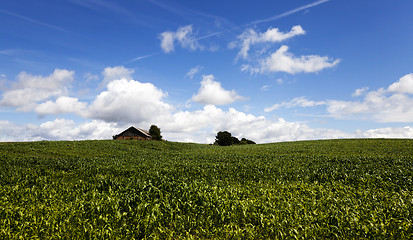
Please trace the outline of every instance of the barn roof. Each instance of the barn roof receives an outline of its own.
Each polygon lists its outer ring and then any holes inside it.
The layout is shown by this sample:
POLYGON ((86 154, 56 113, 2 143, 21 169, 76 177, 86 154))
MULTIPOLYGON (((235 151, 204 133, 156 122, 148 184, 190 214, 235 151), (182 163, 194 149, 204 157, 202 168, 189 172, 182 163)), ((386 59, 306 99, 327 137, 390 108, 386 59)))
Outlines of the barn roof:
POLYGON ((148 131, 138 128, 135 128, 134 126, 131 126, 131 127, 127 129, 116 136, 123 136, 131 134, 134 134, 143 135, 149 138, 151 137, 148 131))

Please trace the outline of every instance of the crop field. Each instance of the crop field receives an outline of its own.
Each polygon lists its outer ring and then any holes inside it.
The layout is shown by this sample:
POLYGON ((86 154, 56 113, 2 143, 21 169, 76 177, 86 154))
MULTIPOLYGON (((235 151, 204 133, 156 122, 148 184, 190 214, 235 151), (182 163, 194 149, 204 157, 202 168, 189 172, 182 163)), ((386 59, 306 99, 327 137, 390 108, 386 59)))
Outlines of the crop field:
POLYGON ((222 147, 210 145, 168 142, 126 140, 37 142, 13 143, 0 143, 0 239, 413 239, 413 140, 372 139, 306 141, 222 147))

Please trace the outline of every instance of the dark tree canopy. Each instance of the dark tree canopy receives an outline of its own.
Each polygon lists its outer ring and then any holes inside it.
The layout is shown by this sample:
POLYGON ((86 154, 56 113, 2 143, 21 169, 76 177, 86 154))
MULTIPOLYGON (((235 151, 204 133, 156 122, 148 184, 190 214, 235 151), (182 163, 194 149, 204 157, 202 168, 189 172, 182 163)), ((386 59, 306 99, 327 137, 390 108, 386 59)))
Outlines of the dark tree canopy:
POLYGON ((162 140, 162 138, 160 128, 159 128, 155 125, 151 125, 150 130, 149 128, 149 133, 151 136, 153 141, 154 140, 158 140, 158 141, 162 140))
POLYGON ((232 142, 233 140, 231 135, 232 134, 226 131, 221 131, 217 133, 216 140, 215 142, 219 145, 222 146, 228 146, 232 145, 232 142))
POLYGON ((252 141, 245 138, 242 138, 241 141, 237 138, 233 136, 227 131, 221 131, 219 132, 218 132, 216 137, 215 144, 217 144, 221 146, 226 146, 244 144, 254 144, 256 143, 252 141))
POLYGON ((240 144, 240 143, 239 139, 233 136, 231 138, 232 144, 240 144))

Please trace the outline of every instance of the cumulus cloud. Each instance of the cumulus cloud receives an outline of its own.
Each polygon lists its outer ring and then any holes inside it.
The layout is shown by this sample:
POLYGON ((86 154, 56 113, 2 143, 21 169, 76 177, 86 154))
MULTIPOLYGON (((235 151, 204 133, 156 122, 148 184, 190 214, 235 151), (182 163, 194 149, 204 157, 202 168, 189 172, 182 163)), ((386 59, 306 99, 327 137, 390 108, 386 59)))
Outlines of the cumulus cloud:
POLYGON ((0 132, 4 133, 0 137, 0 141, 30 141, 53 140, 62 140, 109 139, 114 135, 124 130, 126 126, 120 126, 115 123, 109 123, 97 120, 92 120, 87 122, 77 123, 69 119, 58 118, 52 121, 47 121, 39 125, 31 124, 25 124, 25 125, 13 123, 8 121, 0 121, 0 132))
POLYGON ((272 54, 261 62, 261 72, 284 72, 292 74, 301 73, 308 73, 317 72, 326 68, 330 68, 336 66, 341 60, 333 60, 326 56, 322 57, 317 55, 311 55, 296 57, 292 54, 288 52, 288 46, 282 45, 276 52, 272 54))
POLYGON ((153 119, 157 117, 161 117, 161 115, 172 110, 172 106, 164 102, 163 99, 167 94, 150 83, 143 83, 133 80, 121 79, 110 82, 107 86, 107 90, 100 93, 88 108, 88 117, 91 118, 104 120, 108 122, 141 122, 149 119, 153 119))
POLYGON ((408 74, 399 79, 400 80, 392 84, 388 87, 388 90, 392 92, 402 93, 413 94, 413 73, 409 73, 411 74, 408 74))
POLYGON ((173 108, 169 104, 164 102, 163 99, 167 94, 150 83, 143 83, 131 79, 132 70, 119 66, 117 67, 109 67, 104 70, 102 74, 107 82, 106 89, 96 96, 94 100, 90 103, 82 101, 75 97, 61 96, 55 100, 51 100, 38 104, 33 108, 35 112, 41 116, 51 114, 63 114, 70 113, 86 118, 103 120, 107 122, 115 122, 119 123, 132 122, 138 123, 148 120, 155 121, 157 117, 161 117, 165 114, 169 113, 173 108))
POLYGON ((241 48, 237 56, 246 59, 248 56, 248 52, 251 46, 260 43, 264 43, 269 42, 271 43, 280 42, 298 35, 302 35, 306 33, 301 26, 299 25, 292 27, 291 31, 285 33, 278 30, 278 28, 269 28, 266 32, 258 33, 252 29, 247 29, 238 37, 241 41, 241 48))
POLYGON ((13 83, 10 89, 4 91, 0 104, 1 106, 18 107, 18 110, 28 111, 33 109, 35 107, 36 103, 51 97, 66 95, 68 90, 69 84, 74 80, 74 72, 60 69, 55 69, 53 73, 48 76, 35 76, 22 71, 17 77, 17 81, 13 83))
POLYGON ((32 133, 33 137, 42 139, 59 140, 70 140, 93 139, 106 139, 110 138, 117 132, 121 130, 116 124, 95 120, 88 122, 77 124, 72 120, 64 119, 58 119, 46 122, 38 126, 32 128, 32 133))
POLYGON ((327 112, 336 118, 356 118, 371 119, 380 122, 413 122, 413 99, 406 94, 396 93, 390 93, 383 89, 368 92, 362 101, 350 101, 332 100, 328 101, 327 112))
POLYGON ((374 129, 370 129, 366 131, 357 130, 355 134, 356 137, 363 138, 413 138, 413 127, 409 126, 404 126, 406 127, 391 127, 374 129))
POLYGON ((134 72, 134 70, 132 69, 126 68, 123 66, 117 66, 113 67, 106 67, 102 73, 103 78, 102 85, 105 86, 112 81, 122 79, 132 80, 132 76, 131 76, 134 72))
POLYGON ((352 101, 336 100, 313 101, 303 97, 299 97, 287 102, 277 103, 270 107, 263 109, 267 112, 275 110, 282 107, 308 107, 325 105, 327 110, 328 116, 340 119, 354 119, 373 120, 379 122, 413 122, 413 101, 411 89, 413 88, 413 74, 410 73, 400 78, 397 82, 393 83, 387 88, 382 88, 375 90, 368 91, 368 87, 356 89, 352 96, 357 97, 364 96, 359 100, 352 101))
POLYGON ((205 105, 202 109, 194 111, 179 111, 170 115, 167 119, 164 119, 156 123, 161 127, 163 135, 167 139, 175 141, 183 141, 205 143, 212 143, 217 132, 225 130, 229 131, 235 136, 239 138, 243 137, 254 140, 258 143, 264 143, 285 141, 320 139, 355 138, 413 138, 413 127, 408 126, 404 127, 391 127, 365 130, 365 131, 360 130, 350 133, 334 129, 322 128, 313 128, 303 123, 297 122, 289 122, 282 118, 272 120, 265 117, 245 113, 232 108, 226 111, 214 105, 205 105))
MULTIPOLYGON (((78 123, 73 120, 60 118, 37 125, 33 124, 18 124, 8 121, 0 121, 0 141, 61 140, 98 139, 109 139, 115 134, 119 133, 131 125, 144 128, 148 128, 151 124, 156 124, 162 129, 162 133, 165 139, 176 141, 187 141, 205 143, 212 143, 217 132, 225 130, 229 131, 238 138, 246 137, 260 143, 296 140, 337 138, 358 137, 374 137, 413 138, 413 128, 409 126, 372 129, 363 131, 359 130, 353 133, 348 133, 333 129, 321 128, 313 128, 302 122, 289 122, 282 118, 272 119, 247 113, 231 108, 227 110, 214 106, 241 99, 234 91, 225 90, 220 83, 215 81, 212 75, 203 77, 198 93, 193 97, 206 104, 202 109, 191 111, 183 111, 174 109, 165 99, 168 94, 150 83, 143 83, 130 79, 124 78, 110 81, 105 89, 91 103, 83 102, 76 97, 60 96, 54 101, 45 99, 39 100, 34 109, 39 115, 73 113, 90 120, 78 123), (207 99, 215 99, 214 102, 207 99)), ((341 118, 352 116, 369 116, 380 121, 386 121, 413 122, 413 100, 409 94, 410 80, 412 74, 407 74, 387 88, 382 88, 374 91, 360 90, 358 96, 365 96, 359 101, 344 101, 336 100, 314 101, 301 97, 273 105, 267 111, 274 110, 281 107, 308 107, 324 105, 331 116, 341 118)), ((64 88, 66 83, 70 83, 73 73, 55 72, 50 79, 58 79, 58 84, 54 81, 48 82, 45 77, 38 77, 40 85, 53 84, 58 88, 64 88)), ((27 80, 20 80, 13 85, 14 89, 31 87, 39 88, 34 82, 27 80)))
POLYGON ((193 101, 205 104, 220 105, 224 105, 232 103, 238 100, 244 99, 243 97, 238 95, 235 90, 230 91, 226 90, 222 87, 220 82, 214 81, 214 75, 207 75, 203 76, 203 80, 201 82, 201 86, 197 94, 192 97, 192 101, 193 101))
POLYGON ((186 49, 195 50, 199 48, 203 48, 198 42, 196 38, 193 36, 192 31, 192 25, 182 27, 178 28, 176 32, 167 31, 160 34, 161 46, 162 50, 166 53, 174 52, 175 48, 175 42, 179 43, 181 47, 186 49))
POLYGON ((35 108, 35 112, 39 114, 39 115, 58 114, 71 113, 75 113, 79 115, 84 115, 87 108, 87 103, 83 102, 79 102, 79 99, 65 96, 63 96, 58 98, 55 102, 51 101, 48 101, 40 104, 35 108))
POLYGON ((362 100, 356 101, 350 101, 332 100, 328 101, 328 106, 327 111, 333 116, 337 118, 350 118, 361 117, 374 120, 380 122, 413 122, 413 98, 409 95, 413 93, 413 74, 411 73, 400 78, 399 81, 392 83, 387 89, 383 88, 377 90, 367 91, 367 87, 362 91, 365 96, 362 100))
MULTIPOLYGON (((239 138, 245 137, 253 140, 259 143, 300 140, 319 139, 354 138, 413 138, 413 127, 408 126, 404 127, 371 129, 366 131, 358 130, 353 133, 348 133, 333 129, 319 128, 312 128, 305 124, 297 122, 290 122, 281 118, 274 120, 267 119, 263 116, 258 116, 244 113, 232 108, 226 111, 213 105, 205 105, 202 110, 192 111, 180 111, 160 120, 156 124, 161 127, 163 138, 173 141, 177 141, 207 143, 212 143, 218 131, 226 130, 231 132, 235 136, 239 138)), ((0 121, 0 130, 3 134, 0 137, 0 141, 68 140, 97 139, 109 139, 114 135, 126 129, 130 124, 109 123, 101 120, 93 120, 86 122, 77 123, 69 119, 57 119, 37 125, 32 124, 22 125, 17 124, 7 121, 0 121)), ((148 125, 136 125, 140 127, 150 126, 148 125)))

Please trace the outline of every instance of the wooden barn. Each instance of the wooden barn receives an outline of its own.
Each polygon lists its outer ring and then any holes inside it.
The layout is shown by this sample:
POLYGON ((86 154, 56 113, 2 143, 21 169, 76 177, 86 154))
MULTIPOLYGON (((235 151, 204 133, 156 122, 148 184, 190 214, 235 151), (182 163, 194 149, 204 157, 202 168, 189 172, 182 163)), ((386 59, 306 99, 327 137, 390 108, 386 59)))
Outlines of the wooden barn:
POLYGON ((148 131, 138 128, 131 126, 131 127, 121 133, 112 137, 114 138, 112 139, 119 140, 133 139, 140 140, 150 140, 152 139, 148 131))

